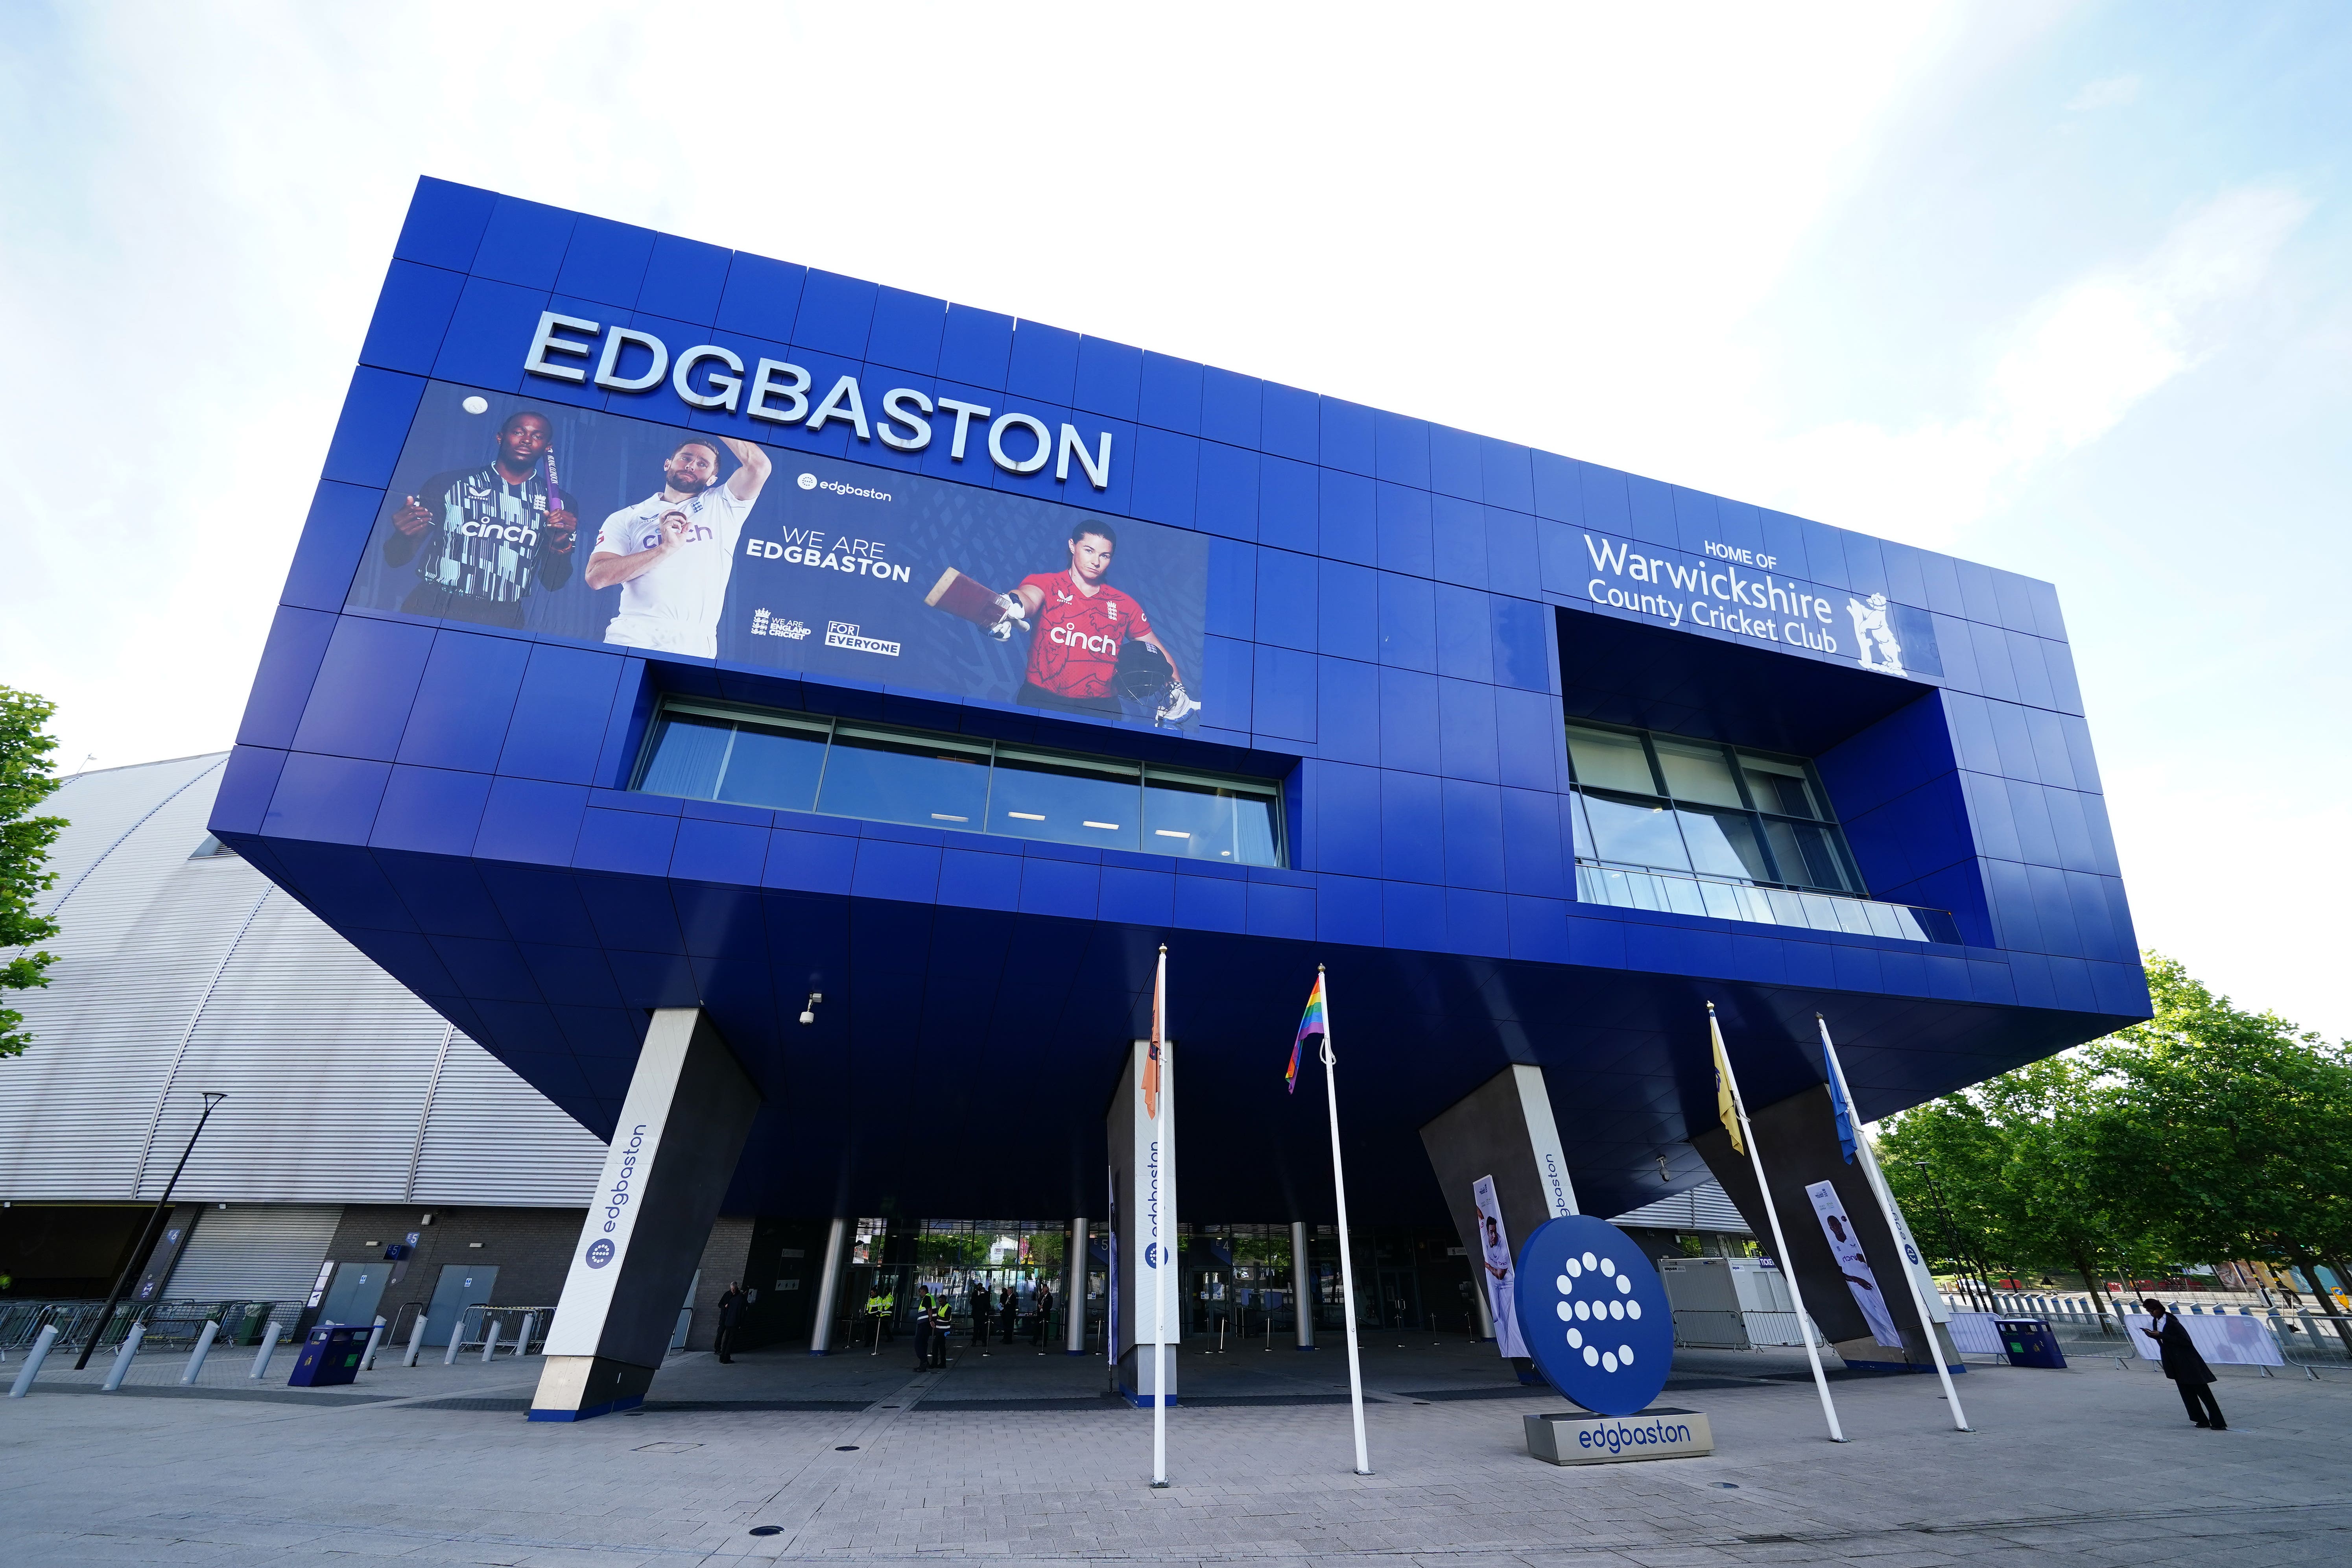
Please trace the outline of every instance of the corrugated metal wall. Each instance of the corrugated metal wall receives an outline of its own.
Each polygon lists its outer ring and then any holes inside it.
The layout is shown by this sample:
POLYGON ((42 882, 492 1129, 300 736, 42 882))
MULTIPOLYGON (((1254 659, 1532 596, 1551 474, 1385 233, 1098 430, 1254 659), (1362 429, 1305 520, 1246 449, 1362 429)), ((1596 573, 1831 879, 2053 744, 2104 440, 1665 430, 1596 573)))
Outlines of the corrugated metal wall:
POLYGON ((168 1283, 166 1294, 173 1300, 243 1299, 299 1303, 310 1289, 333 1237, 342 1211, 340 1205, 241 1205, 204 1211, 168 1283))
POLYGON ((50 859, 59 877, 47 902, 63 924, 50 984, 16 1001, 37 1039, 23 1058, 0 1059, 0 1195, 15 1200, 158 1197, 197 1121, 203 1089, 226 1090, 174 1197, 236 1205, 406 1202, 521 1205, 583 1205, 597 1176, 604 1145, 237 858, 189 858, 203 841, 223 759, 219 754, 84 774, 60 788, 47 809, 70 821, 50 859))
POLYGON ((1749 1226, 1719 1184, 1711 1179, 1685 1192, 1614 1217, 1611 1222, 1620 1226, 1682 1231, 1709 1231, 1749 1235, 1749 1226))

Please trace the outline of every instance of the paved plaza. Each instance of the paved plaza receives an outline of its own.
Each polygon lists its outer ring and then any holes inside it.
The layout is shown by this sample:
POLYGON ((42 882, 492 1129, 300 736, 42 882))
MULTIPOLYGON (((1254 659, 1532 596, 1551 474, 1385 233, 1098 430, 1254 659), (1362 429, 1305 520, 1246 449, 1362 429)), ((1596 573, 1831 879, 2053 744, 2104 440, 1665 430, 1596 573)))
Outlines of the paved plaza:
POLYGON ((59 1356, 27 1399, 0 1401, 0 1536, 8 1563, 253 1563, 353 1558, 536 1566, 730 1562, 1216 1563, 1296 1559, 1397 1563, 1687 1565, 1850 1560, 1894 1568, 1954 1563, 2151 1563, 2228 1556, 2232 1568, 2352 1560, 2352 1376, 2225 1370, 2218 1393, 2232 1428, 2218 1435, 2189 1427, 2170 1385, 2147 1366, 2080 1354, 2063 1373, 1979 1365, 1958 1382, 1975 1435, 1950 1432, 1934 1379, 1842 1377, 1833 1385, 1851 1443, 1830 1446, 1799 1354, 1683 1352, 1662 1404, 1705 1410, 1719 1445, 1713 1458, 1559 1469, 1525 1456, 1519 1417, 1562 1405, 1556 1394, 1517 1388, 1491 1355, 1454 1341, 1385 1339, 1365 1352, 1373 1477, 1352 1476, 1342 1355, 1251 1346, 1181 1356, 1185 1405, 1169 1416, 1171 1489, 1150 1490, 1150 1416, 1104 1396, 1099 1362, 999 1348, 919 1375, 904 1345, 822 1359, 784 1352, 673 1358, 643 1411, 568 1426, 523 1420, 536 1361, 383 1368, 346 1392, 285 1389, 288 1352, 264 1384, 247 1379, 251 1352, 215 1354, 197 1388, 179 1388, 180 1355, 151 1357, 110 1396, 59 1356))

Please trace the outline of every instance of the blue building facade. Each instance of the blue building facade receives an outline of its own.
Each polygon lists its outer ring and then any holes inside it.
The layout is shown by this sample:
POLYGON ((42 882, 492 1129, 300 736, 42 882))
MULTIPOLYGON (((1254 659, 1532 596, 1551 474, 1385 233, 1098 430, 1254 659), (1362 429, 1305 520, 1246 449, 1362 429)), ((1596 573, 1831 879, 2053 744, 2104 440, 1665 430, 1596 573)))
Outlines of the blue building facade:
POLYGON ((1318 963, 1328 965, 1358 1215, 1436 1225, 1446 1214, 1414 1129, 1512 1061, 1542 1065, 1585 1208, 1619 1213, 1706 1178, 1687 1140, 1715 1117, 1704 1004, 1716 1003, 1750 1099, 1766 1103, 1820 1082, 1812 1013, 1837 1033, 1863 1114, 1880 1116, 2147 1016, 2148 1004, 2055 589, 2042 582, 1647 479, 1034 322, 429 179, 410 207, 288 577, 211 828, 599 1136, 610 1133, 653 1007, 702 1005, 765 1098, 729 1207, 778 1215, 1099 1213, 1103 1104, 1148 1014, 1151 959, 1169 947, 1171 1027, 1184 1062, 1185 1217, 1280 1220, 1328 1215, 1322 1115, 1282 1084, 1292 1030, 1318 963), (1035 535, 1093 517, 1169 583, 1163 639, 1197 711, 1023 703, 997 677, 1054 616, 1050 601, 1003 643, 930 602, 1007 517, 1035 535), (1033 752, 1143 782, 1145 837, 1101 846, 828 790, 767 796, 671 778, 666 722, 837 757, 855 745, 1013 772, 1033 752), (712 648, 625 635, 630 590, 585 580, 665 460, 708 451, 723 484, 755 469, 731 442, 762 454, 712 648), (481 528, 576 505, 578 546, 515 597, 416 599, 400 509, 481 528), (548 495, 552 458, 498 496, 425 468, 436 451, 492 452, 488 411, 541 410, 571 487, 548 495), (1265 834, 1223 850, 1150 826, 1156 776, 1226 782, 1265 834), (751 598, 770 567, 836 572, 867 618, 804 624, 751 598), (875 497, 927 519, 933 545, 887 555, 824 512, 875 497), (875 615, 901 615, 929 643, 886 639, 875 615), (886 649, 895 680, 850 672, 886 649))

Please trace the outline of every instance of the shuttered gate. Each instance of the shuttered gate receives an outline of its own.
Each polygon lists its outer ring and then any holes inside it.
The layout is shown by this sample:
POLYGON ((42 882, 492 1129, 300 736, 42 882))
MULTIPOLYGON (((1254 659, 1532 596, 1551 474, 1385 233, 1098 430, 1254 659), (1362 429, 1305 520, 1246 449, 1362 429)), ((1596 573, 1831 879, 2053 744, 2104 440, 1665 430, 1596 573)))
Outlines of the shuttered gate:
POLYGON ((235 1205, 226 1208, 207 1205, 164 1292, 170 1299, 182 1300, 237 1300, 299 1303, 308 1299, 343 1211, 336 1205, 235 1205))

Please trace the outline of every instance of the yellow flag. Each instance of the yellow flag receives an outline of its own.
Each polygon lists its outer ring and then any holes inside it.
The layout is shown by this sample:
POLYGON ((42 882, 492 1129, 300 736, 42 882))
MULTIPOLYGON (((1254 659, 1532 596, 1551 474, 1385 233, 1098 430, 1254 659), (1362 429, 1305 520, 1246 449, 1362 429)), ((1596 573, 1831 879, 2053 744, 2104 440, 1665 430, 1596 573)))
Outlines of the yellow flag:
POLYGON ((1712 1040, 1719 1120, 1728 1133, 1735 1152, 1746 1153, 1730 1083, 1730 1076, 1718 1023, 1710 1009, 1709 1021, 1712 1040))

